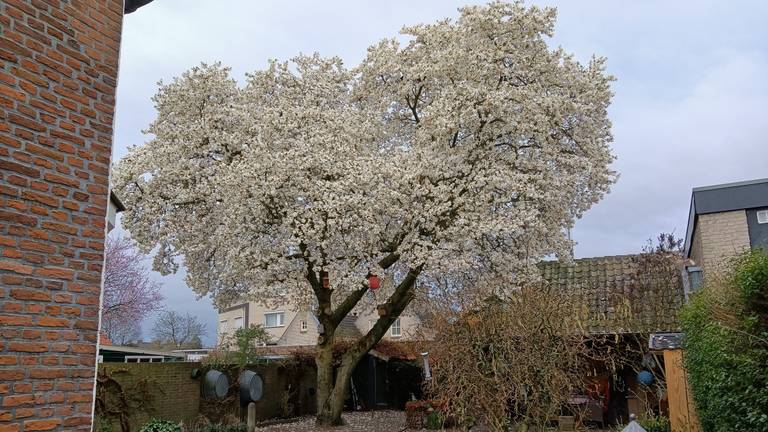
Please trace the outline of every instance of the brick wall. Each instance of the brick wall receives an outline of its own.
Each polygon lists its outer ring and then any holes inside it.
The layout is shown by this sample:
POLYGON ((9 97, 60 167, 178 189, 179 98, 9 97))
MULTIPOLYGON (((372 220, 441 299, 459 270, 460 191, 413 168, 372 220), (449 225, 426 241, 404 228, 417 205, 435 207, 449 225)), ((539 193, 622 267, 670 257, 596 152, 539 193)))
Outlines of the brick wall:
MULTIPOLYGON (((138 430, 141 426, 152 418, 156 418, 191 424, 199 415, 201 380, 192 378, 192 371, 202 367, 199 363, 180 362, 176 363, 103 363, 98 366, 100 381, 108 377, 118 382, 127 397, 145 399, 146 406, 125 413, 132 430, 138 430)), ((119 397, 117 386, 104 384, 100 382, 97 397, 106 403, 111 411, 119 406, 115 402, 119 397)), ((97 417, 98 426, 102 426, 106 423, 110 424, 114 430, 121 430, 119 421, 113 418, 97 417)))
MULTIPOLYGON (((99 399, 106 402, 108 411, 117 409, 120 390, 130 399, 140 398, 147 402, 139 409, 134 409, 126 413, 128 426, 135 431, 152 418, 181 422, 187 425, 208 421, 212 423, 229 422, 234 418, 244 421, 247 414, 247 408, 240 405, 238 380, 240 369, 231 365, 218 368, 228 376, 230 387, 225 398, 206 398, 201 396, 201 387, 204 375, 208 368, 200 363, 180 362, 176 363, 103 363, 99 365, 99 388, 97 392, 99 399), (192 372, 197 368, 202 372, 198 378, 192 378, 192 372), (107 381, 107 377, 119 383, 119 387, 107 381)), ((315 366, 289 361, 264 363, 246 367, 260 375, 263 381, 263 397, 256 403, 256 419, 261 420, 315 413, 316 402, 313 390, 316 384, 315 366)), ((109 425, 115 430, 121 430, 119 420, 113 416, 98 416, 98 426, 109 425)))
POLYGON ((750 242, 746 214, 744 210, 698 215, 697 230, 694 233, 693 243, 697 245, 696 255, 701 257, 697 263, 701 265, 705 272, 714 269, 726 259, 750 247, 750 242))
POLYGON ((0 0, 0 280, 0 432, 50 430, 90 430, 91 420, 100 293, 115 93, 122 18, 122 0, 0 0))

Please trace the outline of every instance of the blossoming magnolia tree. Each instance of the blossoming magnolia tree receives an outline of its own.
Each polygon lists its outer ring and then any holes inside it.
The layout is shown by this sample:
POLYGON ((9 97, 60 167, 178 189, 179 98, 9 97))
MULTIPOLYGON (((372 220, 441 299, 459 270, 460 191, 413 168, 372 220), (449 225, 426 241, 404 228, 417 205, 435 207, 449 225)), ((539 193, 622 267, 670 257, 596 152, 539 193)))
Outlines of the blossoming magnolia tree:
POLYGON ((155 267, 172 272, 182 257, 188 272, 187 283, 200 295, 209 294, 220 304, 244 298, 277 303, 313 303, 322 330, 317 347, 319 424, 339 424, 346 386, 353 369, 415 296, 417 281, 429 274, 481 268, 512 277, 540 256, 564 251, 570 244, 563 230, 607 192, 613 180, 610 123, 605 112, 612 96, 601 58, 583 66, 561 50, 549 50, 544 38, 553 32, 555 10, 492 2, 489 6, 461 8, 459 20, 403 28, 404 45, 391 38, 372 46, 360 66, 348 70, 337 57, 300 56, 249 75, 245 86, 239 86, 224 67, 201 65, 162 87, 154 99, 159 114, 148 130, 155 138, 131 151, 120 163, 114 180, 128 208, 122 221, 147 252, 156 247, 155 267), (331 349, 337 327, 369 290, 368 278, 372 273, 395 281, 379 309, 380 319, 344 355, 334 378, 331 349))
POLYGON ((161 293, 161 285, 157 282, 152 280, 149 273, 143 262, 144 256, 135 247, 130 238, 122 236, 113 237, 106 238, 103 292, 103 304, 101 310, 102 317, 101 328, 112 342, 118 344, 124 344, 135 340, 140 337, 142 321, 153 312, 161 309, 164 298, 161 293))

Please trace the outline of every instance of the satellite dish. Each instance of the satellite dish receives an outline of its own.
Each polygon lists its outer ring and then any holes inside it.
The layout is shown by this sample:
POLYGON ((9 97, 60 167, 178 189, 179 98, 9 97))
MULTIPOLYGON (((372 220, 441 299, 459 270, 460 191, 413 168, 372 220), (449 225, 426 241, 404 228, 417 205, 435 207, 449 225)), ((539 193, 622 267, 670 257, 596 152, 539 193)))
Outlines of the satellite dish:
POLYGON ((263 393, 263 380, 258 374, 252 371, 246 370, 241 373, 239 378, 240 400, 242 405, 246 405, 251 402, 259 401, 262 397, 263 393))

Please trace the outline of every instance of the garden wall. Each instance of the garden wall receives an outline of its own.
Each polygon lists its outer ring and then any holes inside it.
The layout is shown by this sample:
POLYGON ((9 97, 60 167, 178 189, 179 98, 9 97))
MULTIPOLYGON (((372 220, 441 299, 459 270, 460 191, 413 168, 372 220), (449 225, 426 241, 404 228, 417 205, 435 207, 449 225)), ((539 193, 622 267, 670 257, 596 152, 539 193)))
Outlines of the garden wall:
MULTIPOLYGON (((240 405, 237 381, 240 370, 236 367, 218 368, 229 377, 230 387, 226 397, 217 399, 201 397, 201 388, 204 374, 209 369, 199 363, 183 362, 179 363, 101 363, 98 369, 97 400, 97 424, 103 420, 116 431, 135 431, 151 418, 170 420, 188 425, 204 418, 213 423, 240 419, 244 421, 247 409, 240 405)), ((291 362, 271 362, 257 365, 250 365, 246 368, 257 372, 263 380, 263 398, 256 403, 257 419, 262 420, 309 414, 316 412, 315 389, 316 372, 312 366, 291 362)))

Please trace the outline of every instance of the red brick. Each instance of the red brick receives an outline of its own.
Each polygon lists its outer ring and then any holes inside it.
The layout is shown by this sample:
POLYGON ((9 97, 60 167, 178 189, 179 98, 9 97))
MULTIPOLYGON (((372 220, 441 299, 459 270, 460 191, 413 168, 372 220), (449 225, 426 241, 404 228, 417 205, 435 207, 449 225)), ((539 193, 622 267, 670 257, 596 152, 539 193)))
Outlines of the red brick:
POLYGON ((29 191, 24 191, 22 194, 23 198, 42 203, 51 207, 59 207, 60 202, 58 199, 54 198, 49 195, 37 192, 29 191))
POLYGON ((38 178, 40 177, 40 171, 34 168, 8 160, 4 159, 0 159, 0 169, 8 171, 12 171, 29 177, 38 178))
POLYGON ((25 378, 25 373, 23 369, 0 369, 0 381, 4 381, 21 380, 25 378))
POLYGON ((35 399, 34 395, 28 394, 26 395, 15 395, 7 396, 3 397, 2 402, 2 407, 13 407, 25 405, 34 403, 35 399))
POLYGON ((49 221, 45 221, 41 223, 42 227, 48 229, 72 235, 76 234, 78 230, 76 227, 71 226, 64 224, 49 221))
POLYGON ((43 316, 38 319, 37 325, 47 327, 68 327, 70 322, 66 319, 62 318, 57 318, 53 317, 43 316))
POLYGON ((24 422, 24 431, 43 431, 52 430, 56 428, 62 424, 62 419, 49 419, 47 420, 30 420, 24 422))
POLYGON ((32 319, 28 316, 4 315, 0 315, 0 325, 5 326, 28 326, 32 324, 32 319))
POLYGON ((0 357, 0 365, 4 366, 15 365, 19 362, 16 356, 7 355, 3 355, 1 356, 0 357))
POLYGON ((73 187, 80 187, 80 181, 70 178, 51 173, 45 173, 44 176, 45 180, 55 183, 57 183, 73 187))
POLYGON ((39 268, 35 270, 35 274, 39 276, 53 278, 69 280, 74 280, 74 272, 73 270, 65 268, 47 267, 45 268, 39 268))
POLYGON ((8 351, 23 352, 46 352, 48 349, 48 344, 44 343, 37 343, 15 342, 10 342, 8 345, 8 351))
POLYGON ((10 261, 0 261, 0 270, 6 270, 15 272, 21 274, 32 274, 33 270, 33 267, 20 264, 16 262, 10 261))
POLYGON ((46 302, 51 300, 51 294, 47 292, 43 291, 38 291, 23 289, 11 289, 10 294, 13 298, 20 300, 25 300, 44 301, 46 302))

